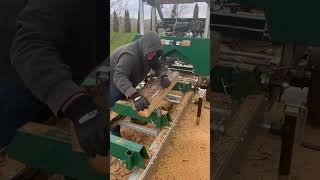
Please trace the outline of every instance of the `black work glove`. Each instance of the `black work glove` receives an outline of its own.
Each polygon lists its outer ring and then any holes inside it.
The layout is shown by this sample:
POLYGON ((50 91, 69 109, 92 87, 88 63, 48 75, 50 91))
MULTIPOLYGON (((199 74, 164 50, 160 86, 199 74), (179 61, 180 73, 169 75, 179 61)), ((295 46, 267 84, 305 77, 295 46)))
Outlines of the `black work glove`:
POLYGON ((136 110, 139 111, 143 111, 141 110, 147 109, 150 104, 147 99, 142 96, 137 92, 135 92, 128 98, 132 99, 136 110))
POLYGON ((146 78, 145 76, 144 82, 147 84, 152 80, 155 75, 156 74, 152 74, 148 75, 146 78))
POLYGON ((104 156, 107 156, 109 150, 108 145, 109 136, 107 114, 102 113, 100 109, 90 97, 86 95, 82 95, 71 102, 71 103, 66 109, 64 113, 65 116, 73 121, 75 130, 78 138, 79 139, 79 143, 82 148, 88 155, 93 157, 97 154, 104 156))
POLYGON ((168 88, 170 86, 171 82, 168 78, 168 76, 167 75, 163 75, 160 80, 160 84, 162 88, 168 88))

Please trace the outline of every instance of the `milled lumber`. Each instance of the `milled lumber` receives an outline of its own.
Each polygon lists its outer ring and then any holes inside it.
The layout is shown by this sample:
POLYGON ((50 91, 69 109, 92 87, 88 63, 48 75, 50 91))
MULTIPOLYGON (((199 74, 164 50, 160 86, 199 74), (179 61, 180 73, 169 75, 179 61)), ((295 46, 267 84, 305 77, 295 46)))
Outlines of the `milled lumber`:
POLYGON ((117 114, 119 113, 113 112, 115 111, 110 111, 110 119, 109 117, 110 121, 110 122, 119 115, 117 114))

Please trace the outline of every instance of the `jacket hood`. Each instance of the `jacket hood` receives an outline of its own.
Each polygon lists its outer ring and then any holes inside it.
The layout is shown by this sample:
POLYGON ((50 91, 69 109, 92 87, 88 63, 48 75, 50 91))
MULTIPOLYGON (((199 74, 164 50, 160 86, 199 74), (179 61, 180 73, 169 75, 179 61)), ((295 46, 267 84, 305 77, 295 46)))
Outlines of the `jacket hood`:
POLYGON ((161 50, 162 46, 161 44, 161 40, 158 34, 154 32, 148 32, 142 36, 138 41, 139 46, 139 51, 143 57, 144 60, 146 55, 146 54, 153 51, 157 51, 161 50))

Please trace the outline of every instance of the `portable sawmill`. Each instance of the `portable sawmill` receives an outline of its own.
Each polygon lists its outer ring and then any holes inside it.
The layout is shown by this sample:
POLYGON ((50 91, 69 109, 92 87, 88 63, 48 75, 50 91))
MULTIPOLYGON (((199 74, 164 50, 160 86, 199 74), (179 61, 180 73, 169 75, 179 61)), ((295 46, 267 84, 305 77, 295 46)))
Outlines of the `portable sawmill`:
MULTIPOLYGON (((204 99, 208 81, 204 81, 204 77, 209 75, 210 68, 209 55, 209 39, 195 38, 173 37, 161 36, 161 40, 163 45, 163 60, 167 59, 176 60, 168 66, 169 71, 168 76, 171 82, 171 86, 165 89, 161 89, 159 85, 159 79, 152 77, 147 83, 143 82, 138 86, 139 93, 146 97, 150 103, 149 108, 141 112, 137 112, 133 107, 131 101, 118 101, 112 109, 111 118, 111 128, 116 125, 139 132, 146 134, 152 137, 153 141, 149 147, 125 138, 112 135, 110 139, 111 155, 117 159, 121 160, 126 168, 132 171, 130 179, 147 179, 149 176, 153 167, 157 161, 164 152, 166 147, 169 142, 172 135, 179 122, 183 117, 194 96, 194 92, 200 94, 200 98, 204 99), (140 123, 129 121, 132 118, 140 123)), ((199 112, 201 114, 202 103, 199 112)))
MULTIPOLYGON (((161 89, 159 85, 159 79, 151 75, 147 82, 142 82, 137 88, 140 94, 147 98, 150 103, 149 109, 143 111, 137 112, 130 101, 118 101, 112 109, 110 121, 111 127, 118 125, 125 127, 123 131, 129 130, 141 133, 150 137, 151 143, 146 144, 137 142, 139 141, 125 136, 120 137, 112 135, 110 139, 111 155, 118 161, 122 162, 122 168, 126 168, 130 172, 128 179, 134 180, 143 179, 148 179, 161 156, 165 153, 165 149, 169 143, 175 129, 184 115, 188 107, 193 100, 196 94, 199 98, 197 120, 194 124, 201 123, 200 119, 202 106, 202 101, 205 97, 209 83, 210 65, 210 42, 208 37, 204 34, 208 32, 209 24, 205 25, 205 19, 195 22, 182 22, 177 18, 164 18, 160 9, 160 4, 170 4, 175 3, 170 1, 146 1, 152 7, 152 22, 155 22, 155 12, 158 10, 161 20, 158 24, 154 23, 152 29, 158 31, 165 29, 160 37, 163 48, 163 53, 161 59, 166 65, 169 72, 168 77, 172 83, 167 89, 161 89)), ((143 29, 143 21, 140 21, 140 29, 143 29)), ((188 2, 180 1, 180 3, 194 3, 189 1, 188 2)), ((134 38, 134 40, 140 38, 140 34, 134 38)), ((143 18, 143 12, 139 11, 141 16, 143 18)))

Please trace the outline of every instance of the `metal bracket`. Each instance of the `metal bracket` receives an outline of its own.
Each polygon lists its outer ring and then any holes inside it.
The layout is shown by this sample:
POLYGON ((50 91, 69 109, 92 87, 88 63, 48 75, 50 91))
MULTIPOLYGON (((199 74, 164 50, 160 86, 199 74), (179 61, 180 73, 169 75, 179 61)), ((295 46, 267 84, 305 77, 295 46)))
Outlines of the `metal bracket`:
POLYGON ((172 90, 175 90, 180 91, 184 93, 189 92, 187 91, 192 91, 192 87, 191 83, 189 83, 177 82, 177 83, 173 88, 172 90))
POLYGON ((110 145, 111 155, 125 162, 126 166, 126 168, 130 170, 134 167, 144 168, 145 167, 144 160, 149 158, 146 148, 142 145, 136 143, 125 139, 120 137, 115 136, 110 134, 110 145))
POLYGON ((135 109, 133 109, 131 103, 127 101, 117 101, 115 105, 111 110, 121 115, 130 117, 140 121, 143 122, 153 123, 157 128, 163 128, 161 127, 170 125, 171 117, 167 111, 160 110, 160 112, 155 111, 151 113, 149 117, 143 117, 139 115, 135 109))

